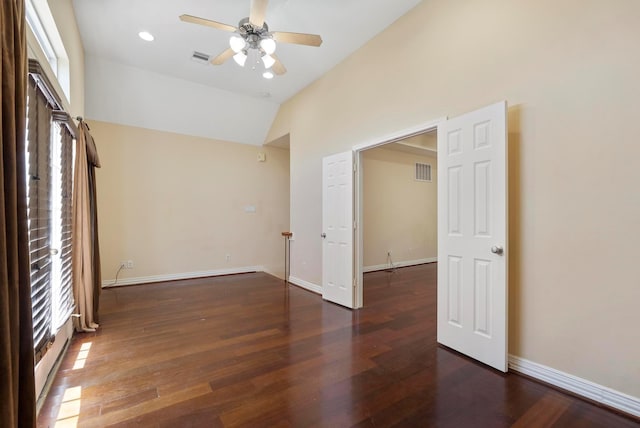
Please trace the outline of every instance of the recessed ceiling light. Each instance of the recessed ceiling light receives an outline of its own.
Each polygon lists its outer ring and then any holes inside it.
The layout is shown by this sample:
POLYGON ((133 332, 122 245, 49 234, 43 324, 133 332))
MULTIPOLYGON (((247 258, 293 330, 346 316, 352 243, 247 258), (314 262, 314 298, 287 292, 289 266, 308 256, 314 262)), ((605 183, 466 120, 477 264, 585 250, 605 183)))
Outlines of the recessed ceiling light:
POLYGON ((273 72, 271 70, 267 70, 263 73, 263 77, 267 79, 272 79, 274 76, 273 72))
POLYGON ((150 33, 146 31, 142 31, 138 33, 138 34, 140 38, 146 41, 152 41, 154 40, 154 36, 150 33))

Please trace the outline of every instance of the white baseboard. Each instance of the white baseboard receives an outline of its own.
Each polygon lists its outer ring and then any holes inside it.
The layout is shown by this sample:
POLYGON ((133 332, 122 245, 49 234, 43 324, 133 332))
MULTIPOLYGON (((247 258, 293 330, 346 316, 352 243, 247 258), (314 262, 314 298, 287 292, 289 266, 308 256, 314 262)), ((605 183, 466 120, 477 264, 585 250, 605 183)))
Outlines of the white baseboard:
POLYGON ((50 381, 52 381, 62 356, 67 349, 67 345, 74 333, 72 318, 70 316, 59 330, 55 336, 52 347, 48 350, 42 358, 36 365, 34 369, 36 396, 38 399, 37 406, 37 413, 44 403, 44 398, 47 394, 42 392, 50 385, 50 381))
POLYGON ((262 266, 251 266, 247 267, 242 267, 192 272, 188 272, 172 274, 158 275, 142 277, 136 277, 119 279, 117 283, 113 280, 108 280, 102 281, 102 288, 116 287, 120 286, 135 285, 149 283, 197 278, 236 274, 256 272, 261 272, 265 270, 262 266))
POLYGON ((634 397, 612 389, 561 371, 525 359, 511 355, 509 357, 509 369, 542 381, 605 405, 635 416, 640 418, 640 398, 634 397))
POLYGON ((278 273, 275 272, 265 267, 263 267, 262 272, 263 272, 276 278, 283 280, 283 278, 282 274, 278 273))
MULTIPOLYGON (((437 256, 432 258, 428 258, 415 260, 395 262, 392 264, 396 268, 405 267, 423 264, 437 262, 437 256)), ((379 265, 375 265, 363 267, 363 273, 366 273, 376 271, 385 270, 389 268, 389 264, 381 264, 379 265)))
POLYGON ((289 282, 295 285, 300 287, 317 294, 322 294, 322 287, 318 285, 312 283, 293 276, 289 276, 289 282))

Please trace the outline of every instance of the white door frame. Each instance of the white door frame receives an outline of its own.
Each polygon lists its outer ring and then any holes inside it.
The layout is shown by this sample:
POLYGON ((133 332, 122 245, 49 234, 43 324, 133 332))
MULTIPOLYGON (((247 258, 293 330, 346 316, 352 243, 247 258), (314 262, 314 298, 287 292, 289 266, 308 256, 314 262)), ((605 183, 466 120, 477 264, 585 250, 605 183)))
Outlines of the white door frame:
POLYGON ((446 116, 407 128, 385 136, 381 136, 360 144, 353 146, 354 155, 354 159, 356 166, 356 171, 354 183, 355 198, 354 205, 354 217, 357 223, 354 242, 354 255, 356 268, 355 272, 356 278, 355 294, 354 299, 354 308, 359 310, 363 305, 363 207, 363 172, 361 166, 361 155, 362 151, 398 141, 427 132, 437 130, 438 125, 447 120, 446 116))

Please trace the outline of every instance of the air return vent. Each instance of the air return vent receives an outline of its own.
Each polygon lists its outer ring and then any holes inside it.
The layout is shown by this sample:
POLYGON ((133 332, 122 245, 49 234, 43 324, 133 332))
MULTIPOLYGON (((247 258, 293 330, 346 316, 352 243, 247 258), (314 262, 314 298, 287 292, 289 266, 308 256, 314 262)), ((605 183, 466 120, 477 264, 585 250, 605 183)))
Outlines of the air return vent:
POLYGON ((209 62, 210 56, 204 53, 198 52, 199 51, 194 51, 192 55, 192 60, 197 62, 199 63, 206 64, 209 62))
POLYGON ((415 181, 430 182, 432 181, 432 170, 430 164, 419 163, 415 163, 415 181))

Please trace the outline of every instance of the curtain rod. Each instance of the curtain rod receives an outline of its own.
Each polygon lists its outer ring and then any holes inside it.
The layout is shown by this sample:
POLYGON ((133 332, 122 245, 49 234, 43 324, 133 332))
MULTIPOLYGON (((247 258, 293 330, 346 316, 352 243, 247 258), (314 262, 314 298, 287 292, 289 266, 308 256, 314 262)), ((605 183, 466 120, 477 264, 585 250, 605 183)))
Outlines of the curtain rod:
POLYGON ((90 130, 90 129, 89 125, 85 122, 84 121, 82 116, 77 116, 76 119, 78 121, 81 123, 84 123, 88 130, 90 130))

